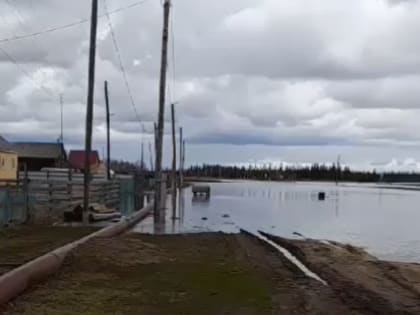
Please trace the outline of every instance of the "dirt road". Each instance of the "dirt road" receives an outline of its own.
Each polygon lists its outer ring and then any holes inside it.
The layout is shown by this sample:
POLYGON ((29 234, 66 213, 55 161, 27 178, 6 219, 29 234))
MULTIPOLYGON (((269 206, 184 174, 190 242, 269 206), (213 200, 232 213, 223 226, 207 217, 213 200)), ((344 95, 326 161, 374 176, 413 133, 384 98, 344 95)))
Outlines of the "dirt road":
POLYGON ((95 239, 80 247, 66 262, 59 274, 12 302, 0 312, 6 314, 220 314, 402 314, 420 314, 415 301, 419 290, 417 279, 420 271, 417 265, 396 265, 377 261, 365 253, 354 248, 313 242, 307 246, 303 242, 274 239, 297 254, 316 272, 329 282, 328 286, 306 276, 275 249, 245 234, 229 235, 218 233, 168 236, 126 235, 112 239, 95 239), (330 246, 339 246, 339 252, 349 253, 339 255, 325 248, 330 246), (361 267, 357 267, 358 260, 363 258, 361 267), (375 272, 365 269, 368 264, 375 272))

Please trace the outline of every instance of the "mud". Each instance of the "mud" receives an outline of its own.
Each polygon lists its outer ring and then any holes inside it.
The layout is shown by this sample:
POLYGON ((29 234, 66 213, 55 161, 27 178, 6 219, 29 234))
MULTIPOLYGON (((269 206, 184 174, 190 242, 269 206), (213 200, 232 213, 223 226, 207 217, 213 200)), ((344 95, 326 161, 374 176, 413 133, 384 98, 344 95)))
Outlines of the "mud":
POLYGON ((92 240, 78 248, 66 261, 62 270, 54 277, 32 289, 0 310, 4 314, 221 314, 419 314, 420 265, 385 262, 380 261, 358 248, 334 243, 327 244, 313 240, 297 241, 268 236, 274 241, 290 251, 310 269, 328 282, 328 286, 306 276, 277 250, 263 241, 246 234, 203 233, 184 235, 124 235, 113 239, 101 238, 92 240))
POLYGON ((310 239, 302 240, 291 240, 269 235, 265 235, 270 239, 288 250, 315 273, 328 282, 335 295, 341 299, 344 304, 351 306, 351 308, 364 314, 420 314, 420 264, 381 261, 360 248, 333 242, 322 242, 310 239))

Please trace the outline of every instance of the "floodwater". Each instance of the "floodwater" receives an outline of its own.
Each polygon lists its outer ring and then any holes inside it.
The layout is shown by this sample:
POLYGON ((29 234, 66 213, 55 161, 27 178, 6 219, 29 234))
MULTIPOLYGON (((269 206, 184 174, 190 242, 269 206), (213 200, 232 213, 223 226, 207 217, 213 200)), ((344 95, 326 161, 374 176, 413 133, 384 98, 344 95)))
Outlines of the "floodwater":
POLYGON ((172 221, 172 210, 168 201, 167 222, 155 226, 151 217, 142 222, 134 228, 134 232, 147 233, 182 233, 208 231, 236 232, 241 228, 253 231, 262 230, 266 232, 289 238, 299 237, 297 233, 309 238, 331 240, 348 243, 366 248, 371 254, 383 259, 401 261, 420 262, 420 191, 409 191, 398 189, 373 188, 367 185, 347 184, 336 185, 332 183, 297 183, 237 181, 233 182, 211 183, 211 196, 209 200, 193 198, 191 189, 185 189, 179 198, 177 215, 180 219, 172 221), (326 192, 326 201, 317 200, 320 191, 326 192))

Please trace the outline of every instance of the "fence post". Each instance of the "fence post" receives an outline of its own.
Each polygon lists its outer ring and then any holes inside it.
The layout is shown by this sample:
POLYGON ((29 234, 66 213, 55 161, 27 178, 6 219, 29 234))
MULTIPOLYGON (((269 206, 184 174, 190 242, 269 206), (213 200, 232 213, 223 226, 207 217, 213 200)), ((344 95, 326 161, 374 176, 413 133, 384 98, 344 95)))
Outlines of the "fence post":
POLYGON ((29 199, 29 186, 28 179, 25 175, 25 177, 23 180, 23 187, 24 201, 25 205, 24 208, 26 212, 24 222, 26 223, 30 218, 29 199))
POLYGON ((139 189, 136 191, 138 191, 139 203, 137 210, 145 208, 144 207, 144 193, 145 181, 144 172, 142 172, 140 176, 139 185, 139 189))
POLYGON ((52 185, 50 181, 50 172, 49 169, 46 173, 47 182, 48 190, 48 207, 49 215, 51 215, 52 211, 52 185))
POLYGON ((73 188, 72 181, 72 171, 70 168, 68 171, 68 182, 67 187, 68 203, 68 207, 71 209, 65 209, 68 210, 73 210, 73 203, 72 192, 73 188))
POLYGON ((5 219, 6 217, 5 224, 8 226, 11 220, 11 210, 10 191, 9 187, 6 187, 6 195, 5 212, 6 214, 5 219))

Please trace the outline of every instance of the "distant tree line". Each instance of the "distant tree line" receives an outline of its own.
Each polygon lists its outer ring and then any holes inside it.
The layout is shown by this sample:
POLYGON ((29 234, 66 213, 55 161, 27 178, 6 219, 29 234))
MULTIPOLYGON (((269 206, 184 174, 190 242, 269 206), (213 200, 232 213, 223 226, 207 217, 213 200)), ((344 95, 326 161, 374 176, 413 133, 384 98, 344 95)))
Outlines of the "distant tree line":
POLYGON ((137 163, 127 161, 119 160, 111 160, 110 166, 113 171, 119 174, 135 174, 141 172, 141 171, 146 169, 145 165, 142 166, 140 162, 135 162, 137 163))
POLYGON ((382 174, 378 174, 375 170, 371 171, 356 171, 352 170, 348 167, 337 166, 333 164, 329 166, 322 164, 315 164, 306 167, 290 166, 270 167, 272 166, 258 167, 250 165, 246 167, 214 165, 204 165, 198 166, 192 166, 185 171, 185 176, 196 177, 205 177, 216 178, 235 179, 293 181, 337 181, 364 182, 420 182, 420 174, 404 172, 390 172, 382 174))
MULTIPOLYGON (((267 166, 259 167, 251 165, 244 167, 234 166, 212 165, 203 164, 203 165, 192 166, 184 171, 184 176, 191 177, 202 177, 226 179, 234 179, 292 181, 335 181, 362 182, 420 182, 420 174, 412 172, 397 172, 377 173, 375 170, 371 171, 358 171, 352 170, 348 167, 334 165, 314 164, 310 166, 285 166, 275 167, 267 166)), ((111 160, 111 169, 117 173, 122 174, 135 174, 144 171, 150 171, 146 165, 142 166, 140 162, 135 162, 111 160)))

